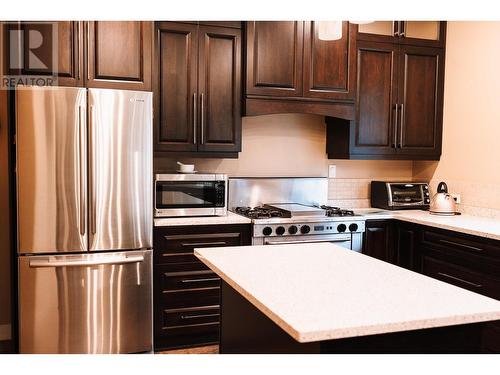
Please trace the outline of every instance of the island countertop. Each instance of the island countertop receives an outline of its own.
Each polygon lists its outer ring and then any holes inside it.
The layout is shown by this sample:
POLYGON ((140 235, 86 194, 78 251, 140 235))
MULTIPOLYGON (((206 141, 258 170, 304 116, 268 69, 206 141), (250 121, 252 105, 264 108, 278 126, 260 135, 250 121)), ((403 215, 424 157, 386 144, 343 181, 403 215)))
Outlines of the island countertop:
POLYGON ((195 249, 195 255, 227 283, 298 342, 303 343, 377 334, 474 323, 500 319, 500 301, 483 296, 329 243, 266 246, 253 246, 195 249))

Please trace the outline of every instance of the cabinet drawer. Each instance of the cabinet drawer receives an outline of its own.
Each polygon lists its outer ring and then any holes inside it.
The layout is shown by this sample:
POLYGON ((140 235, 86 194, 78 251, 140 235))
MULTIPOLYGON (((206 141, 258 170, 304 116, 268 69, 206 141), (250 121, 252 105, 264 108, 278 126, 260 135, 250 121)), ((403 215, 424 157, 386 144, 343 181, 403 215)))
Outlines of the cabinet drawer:
POLYGON ((220 287, 220 279, 216 274, 211 271, 171 272, 163 272, 160 270, 164 267, 159 266, 159 286, 161 291, 174 290, 188 290, 220 287))
POLYGON ((194 307, 218 305, 220 304, 220 287, 211 287, 209 288, 203 288, 179 291, 162 291, 159 302, 163 309, 172 309, 194 307))
POLYGON ((161 234, 155 247, 156 259, 156 264, 167 263, 174 263, 192 261, 197 259, 193 254, 195 248, 216 247, 233 246, 237 246, 241 245, 241 234, 237 232, 232 232, 228 233, 189 234, 161 234))
POLYGON ((219 323, 207 323, 208 324, 172 327, 166 327, 161 330, 161 332, 155 335, 155 350, 173 349, 174 348, 189 347, 219 343, 219 323))
POLYGON ((205 324, 219 323, 220 319, 220 306, 216 305, 217 306, 197 307, 193 308, 175 309, 164 310, 163 319, 163 327, 170 328, 181 326, 188 326, 205 324))
POLYGON ((424 256, 422 260, 422 273, 426 275, 468 290, 485 295, 492 298, 500 299, 500 280, 495 279, 480 273, 472 271, 461 266, 442 261, 426 256, 424 256))
POLYGON ((485 257, 494 258, 500 261, 500 246, 496 246, 485 239, 486 240, 474 239, 475 238, 456 233, 442 232, 427 230, 423 231, 422 244, 446 251, 449 253, 461 256, 472 257, 485 257))

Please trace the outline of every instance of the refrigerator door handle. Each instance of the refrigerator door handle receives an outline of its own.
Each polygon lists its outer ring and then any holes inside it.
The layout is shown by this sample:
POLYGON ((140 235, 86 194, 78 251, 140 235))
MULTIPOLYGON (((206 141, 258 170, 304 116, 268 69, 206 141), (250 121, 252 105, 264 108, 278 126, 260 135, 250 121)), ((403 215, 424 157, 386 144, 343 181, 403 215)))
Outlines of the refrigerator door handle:
POLYGON ((144 256, 131 256, 129 257, 119 257, 121 258, 113 257, 105 258, 101 259, 85 260, 59 261, 52 261, 48 259, 42 260, 32 260, 28 263, 30 268, 55 267, 78 267, 93 266, 111 264, 113 265, 133 263, 139 263, 144 261, 144 256))
POLYGON ((89 138, 89 171, 88 175, 89 181, 90 220, 90 230, 91 234, 96 234, 96 205, 95 188, 94 184, 95 184, 93 175, 94 171, 94 152, 95 152, 93 135, 94 117, 94 106, 89 104, 89 124, 88 128, 89 138))
POLYGON ((80 235, 84 236, 86 232, 85 212, 86 210, 85 206, 86 192, 84 181, 85 177, 84 158, 85 143, 84 142, 84 135, 82 132, 82 107, 78 105, 78 123, 79 145, 79 180, 80 208, 79 223, 80 231, 80 235))

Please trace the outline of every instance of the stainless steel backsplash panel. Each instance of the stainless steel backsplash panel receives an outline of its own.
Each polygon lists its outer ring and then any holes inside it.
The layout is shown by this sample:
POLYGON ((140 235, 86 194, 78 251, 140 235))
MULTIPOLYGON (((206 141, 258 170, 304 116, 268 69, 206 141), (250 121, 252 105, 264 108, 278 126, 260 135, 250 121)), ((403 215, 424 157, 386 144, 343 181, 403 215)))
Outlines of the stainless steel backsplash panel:
POLYGON ((232 211, 235 207, 242 206, 254 207, 267 203, 299 203, 309 205, 319 205, 327 203, 328 189, 328 178, 318 177, 288 178, 269 178, 229 178, 229 187, 228 208, 232 211))

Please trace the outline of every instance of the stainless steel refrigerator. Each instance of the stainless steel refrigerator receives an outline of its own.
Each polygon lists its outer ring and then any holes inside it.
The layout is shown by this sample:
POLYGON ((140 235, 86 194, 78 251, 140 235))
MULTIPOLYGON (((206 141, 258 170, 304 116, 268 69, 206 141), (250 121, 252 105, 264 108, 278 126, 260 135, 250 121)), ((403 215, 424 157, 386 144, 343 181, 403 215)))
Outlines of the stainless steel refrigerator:
POLYGON ((152 347, 152 163, 152 92, 57 87, 20 89, 16 93, 16 130, 19 294, 20 353, 125 353, 151 351, 152 347))

